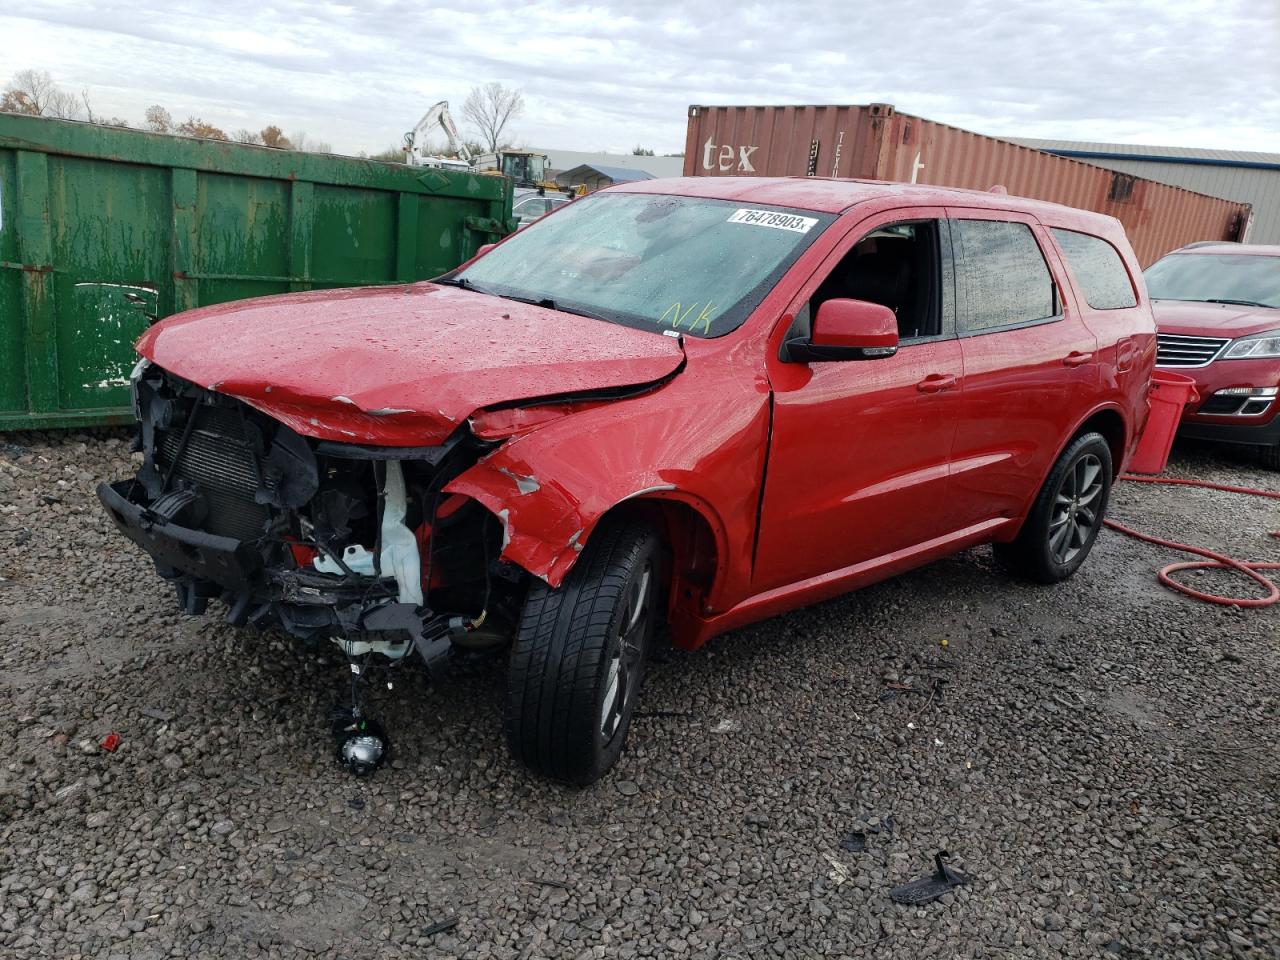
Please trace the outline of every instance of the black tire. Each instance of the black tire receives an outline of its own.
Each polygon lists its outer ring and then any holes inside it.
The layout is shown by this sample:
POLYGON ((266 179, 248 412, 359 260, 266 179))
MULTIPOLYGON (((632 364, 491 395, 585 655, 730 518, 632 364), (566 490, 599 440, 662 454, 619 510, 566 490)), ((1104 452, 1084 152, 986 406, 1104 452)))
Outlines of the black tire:
POLYGON ((535 772, 565 782, 584 786, 602 777, 622 753, 660 608, 656 602, 661 555, 659 538, 643 524, 605 521, 592 535, 581 556, 560 588, 554 589, 539 581, 529 591, 510 658, 506 718, 507 740, 513 756, 535 772))
POLYGON ((1113 471, 1110 447, 1102 435, 1092 432, 1075 437, 1055 463, 1039 493, 1018 536, 1013 542, 994 544, 996 559, 1014 575, 1036 582, 1049 584, 1064 581, 1073 575, 1087 557, 1103 524, 1113 478, 1113 471))
POLYGON ((1280 471, 1280 443, 1259 447, 1259 458, 1263 466, 1272 470, 1280 471))

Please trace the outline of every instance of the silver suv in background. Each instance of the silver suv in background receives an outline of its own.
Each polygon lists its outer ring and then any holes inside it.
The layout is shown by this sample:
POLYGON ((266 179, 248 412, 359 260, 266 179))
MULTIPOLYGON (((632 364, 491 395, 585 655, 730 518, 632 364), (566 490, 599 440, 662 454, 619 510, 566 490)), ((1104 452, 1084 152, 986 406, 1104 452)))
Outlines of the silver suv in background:
POLYGON ((517 189, 515 194, 512 213, 519 223, 517 229, 522 229, 549 213, 570 202, 574 198, 568 195, 550 194, 539 194, 537 190, 517 189))

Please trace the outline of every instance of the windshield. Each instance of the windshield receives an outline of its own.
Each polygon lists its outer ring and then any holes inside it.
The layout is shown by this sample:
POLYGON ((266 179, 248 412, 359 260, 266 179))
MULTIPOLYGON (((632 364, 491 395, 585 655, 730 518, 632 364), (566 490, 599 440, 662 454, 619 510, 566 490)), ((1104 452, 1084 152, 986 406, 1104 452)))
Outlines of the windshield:
POLYGON ((1224 302, 1280 308, 1280 257, 1242 254, 1173 254, 1162 259, 1147 269, 1144 274, 1150 295, 1153 299, 1195 301, 1224 302))
POLYGON ((503 173, 520 182, 531 181, 539 182, 544 179, 545 163, 545 157, 522 154, 504 154, 502 158, 503 173))
POLYGON ((539 302, 621 324, 652 330, 670 329, 700 337, 719 337, 736 329, 807 246, 835 219, 833 215, 707 199, 659 195, 606 193, 576 201, 511 238, 452 279, 483 292, 539 302))

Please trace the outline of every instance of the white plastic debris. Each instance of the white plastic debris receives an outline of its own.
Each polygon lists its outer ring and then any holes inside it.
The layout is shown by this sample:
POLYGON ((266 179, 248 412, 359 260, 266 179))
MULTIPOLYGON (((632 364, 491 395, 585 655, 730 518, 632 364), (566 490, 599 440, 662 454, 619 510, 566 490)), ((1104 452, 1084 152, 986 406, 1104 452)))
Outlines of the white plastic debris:
POLYGON ((420 606, 423 602, 419 548, 414 533, 406 524, 407 504, 406 489, 400 462, 392 460, 386 462, 385 494, 381 534, 380 566, 384 574, 390 574, 396 579, 399 589, 399 601, 420 606))
MULTIPOLYGON (((370 576, 374 573, 373 553, 363 546, 357 544, 346 547, 342 555, 342 560, 353 573, 370 576)), ((322 554, 314 559, 313 564, 316 570, 323 573, 338 575, 344 573, 336 561, 322 554)))
MULTIPOLYGON (((384 506, 381 530, 381 551, 378 566, 382 574, 395 578, 399 589, 398 598, 401 603, 409 603, 420 606, 423 602, 419 548, 413 532, 406 524, 407 496, 400 461, 387 461, 386 465, 384 506)), ((362 545, 356 544, 344 548, 342 559, 352 573, 371 577, 375 570, 373 553, 362 545)), ((332 559, 321 554, 314 559, 313 565, 317 571, 335 575, 343 574, 343 569, 332 559)))

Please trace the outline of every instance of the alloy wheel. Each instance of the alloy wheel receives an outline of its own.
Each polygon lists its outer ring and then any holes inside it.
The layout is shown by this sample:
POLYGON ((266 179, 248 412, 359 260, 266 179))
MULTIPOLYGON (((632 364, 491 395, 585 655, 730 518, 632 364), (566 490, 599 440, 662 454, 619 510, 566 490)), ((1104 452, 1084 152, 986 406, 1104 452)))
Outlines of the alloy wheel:
POLYGON ((1059 564, 1067 565, 1088 545, 1101 519, 1100 508, 1104 486, 1103 467, 1100 459, 1095 454, 1086 454, 1078 459, 1066 473, 1055 496, 1048 531, 1049 548, 1054 560, 1059 564))
POLYGON ((604 743, 609 743, 617 733, 637 684, 651 614, 652 566, 647 563, 640 573, 628 583, 621 616, 618 637, 613 647, 613 655, 607 669, 600 713, 600 732, 604 743))

